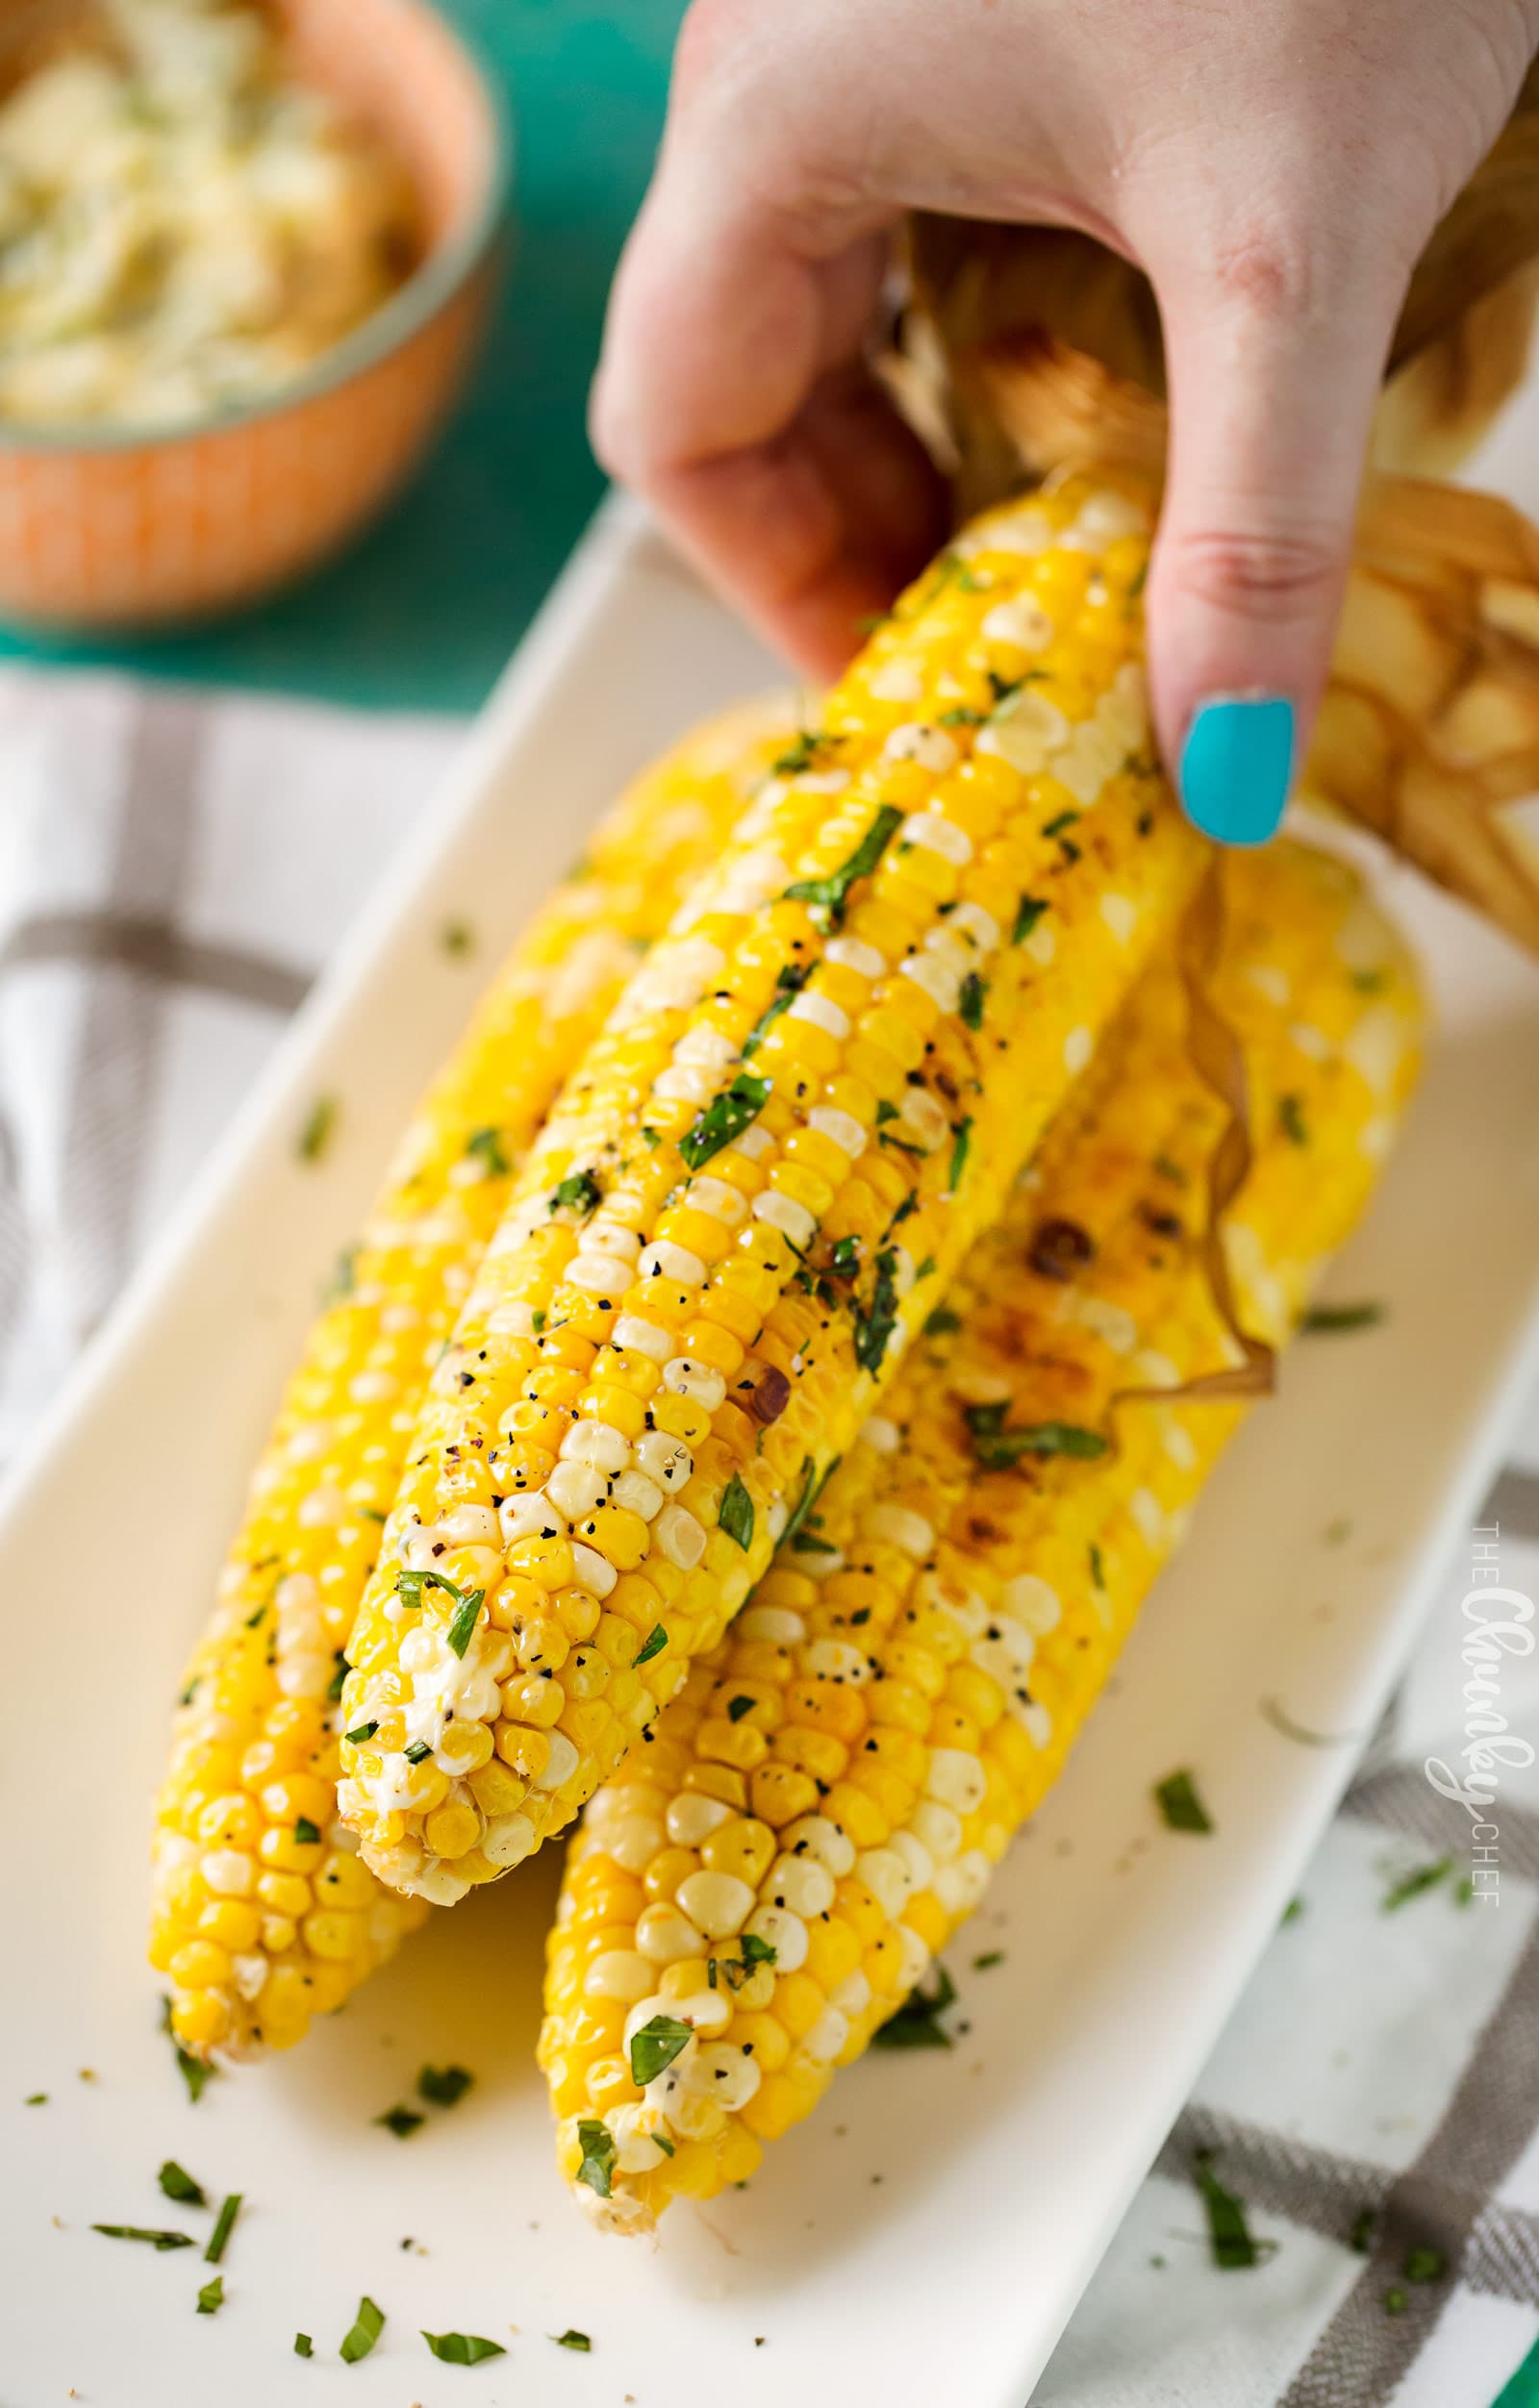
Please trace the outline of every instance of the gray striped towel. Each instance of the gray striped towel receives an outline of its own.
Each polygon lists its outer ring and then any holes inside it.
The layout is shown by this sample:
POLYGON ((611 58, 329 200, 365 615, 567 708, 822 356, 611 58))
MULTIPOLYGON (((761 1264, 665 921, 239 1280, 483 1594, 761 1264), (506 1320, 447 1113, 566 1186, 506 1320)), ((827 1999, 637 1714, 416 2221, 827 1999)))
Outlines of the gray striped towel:
MULTIPOLYGON (((1461 1561, 1449 1565, 1434 1618, 1394 1711, 1035 2395, 1036 2408, 1539 2408, 1539 1787, 1531 1766, 1504 1769, 1492 1841, 1425 1778, 1427 1757, 1456 1763, 1464 1739, 1468 1591, 1493 1582, 1539 1595, 1539 1406, 1461 1561), (1208 2218, 1221 2197, 1240 2201, 1246 2221, 1224 2254, 1255 2262, 1219 2266, 1208 2218)), ((0 1453, 9 1453, 118 1292, 135 1256, 241 1095, 452 749, 455 725, 10 670, 0 680, 0 1453)), ((1501 1660, 1501 1708, 1515 1737, 1539 1734, 1539 1676, 1526 1618, 1511 1607, 1515 1635, 1501 1660)))

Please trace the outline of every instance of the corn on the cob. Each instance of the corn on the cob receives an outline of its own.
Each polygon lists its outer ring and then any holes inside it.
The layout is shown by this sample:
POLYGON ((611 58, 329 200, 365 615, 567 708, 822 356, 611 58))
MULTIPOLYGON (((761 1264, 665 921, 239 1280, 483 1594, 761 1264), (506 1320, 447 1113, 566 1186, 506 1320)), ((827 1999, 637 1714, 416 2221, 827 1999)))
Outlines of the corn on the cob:
POLYGON ((540 1139, 440 1370, 351 1643, 340 1805, 371 1868, 394 1886, 446 1903, 519 1862, 572 1818, 740 1606, 799 1497, 865 1418, 908 1333, 923 1319, 1195 884, 1204 855, 1153 769, 1137 660, 1146 513, 1123 493, 1080 477, 978 523, 880 632, 767 788, 722 863, 633 985, 540 1139))
POLYGON ((567 882, 542 910, 488 993, 465 1040, 425 1100, 287 1392, 254 1482, 246 1520, 229 1554, 214 1617, 189 1666, 156 1826, 153 1961, 172 1981, 172 2028, 190 2049, 290 2044, 315 2012, 333 2008, 426 1912, 377 1884, 336 1823, 336 1722, 344 1647, 435 1356, 449 1333, 517 1166, 556 1091, 691 879, 717 854, 753 786, 785 742, 792 714, 779 702, 741 707, 703 729, 633 789, 594 839, 585 874, 567 882))
MULTIPOLYGON (((980 1895, 993 1865, 1054 1777, 1242 1406, 1114 1400, 1121 1392, 1180 1385, 1237 1357, 1202 1266, 1204 1178, 1224 1116, 1188 1054, 1181 980, 1170 960, 1148 974, 995 1229, 984 1239, 882 1407, 715 1654, 697 1665, 651 1737, 592 1802, 572 1844, 549 1958, 541 2054, 560 2121, 559 2157, 583 2204, 611 2227, 643 2228, 675 2196, 704 2197, 752 2172, 765 2145, 803 2117, 899 2002, 980 1895)), ((1227 1256, 1249 1326, 1279 1342, 1292 1327, 1317 1268, 1359 1214, 1413 1071, 1418 1004, 1403 951, 1344 868, 1287 844, 1229 868, 1230 918, 1214 995, 1249 1059, 1256 1155, 1225 1225, 1227 1256)))

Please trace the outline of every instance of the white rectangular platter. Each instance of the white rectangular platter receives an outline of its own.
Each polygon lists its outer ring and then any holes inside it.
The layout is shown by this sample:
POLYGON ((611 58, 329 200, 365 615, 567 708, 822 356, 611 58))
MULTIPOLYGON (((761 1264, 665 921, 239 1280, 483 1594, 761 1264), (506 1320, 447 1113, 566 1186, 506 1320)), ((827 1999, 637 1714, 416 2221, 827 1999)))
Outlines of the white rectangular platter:
POLYGON ((1266 1697, 1315 1730, 1366 1736, 1418 1627, 1447 1551, 1479 1507, 1513 1406, 1539 1365, 1539 979, 1501 942, 1400 872, 1387 879, 1430 965, 1441 1016, 1424 1090, 1377 1208, 1337 1272, 1335 1293, 1389 1301, 1383 1328, 1300 1350, 1225 1465, 1061 1789, 1000 1873, 976 1929, 1006 1969, 963 1982, 967 2031, 950 2053, 876 2055, 845 2075, 820 2114, 776 2148, 747 2193, 671 2219, 659 2249, 594 2237, 560 2191, 533 2053, 551 1862, 443 1916, 296 2055, 216 2079, 189 2105, 157 2023, 157 1984, 143 1964, 148 1812, 179 1664, 200 1619, 256 1446, 324 1272, 354 1224, 411 1099, 461 1023, 467 990, 437 941, 445 918, 473 917, 492 959, 567 862, 620 779, 700 710, 766 679, 770 665, 627 511, 610 508, 585 544, 437 804, 21 1469, 0 1517, 7 1708, 0 1769, 7 1972, 0 1993, 0 2403, 15 2408, 78 2398, 98 2408, 406 2408, 471 2397, 487 2408, 756 2408, 793 2396, 832 2408, 863 2391, 896 2408, 1019 2408, 1280 1913, 1348 1774, 1353 1748, 1297 1746, 1261 1718, 1266 1697), (223 2312, 195 2316, 201 2260, 102 2241, 91 2222, 179 2223, 154 2183, 165 2156, 247 2202, 224 2264, 223 2312), (474 2069, 470 2096, 403 2144, 375 2123, 429 2060, 474 2069), (1192 1765, 1218 1823, 1200 1843, 1160 1827, 1149 1786, 1192 1765), (321 1092, 347 1106, 322 1173, 296 1162, 294 1137, 321 1092), (486 2334, 509 2354, 467 2372, 435 2364, 420 2328, 486 2334), (367 2363, 344 2367, 336 2350, 365 2292, 389 2320, 367 2363), (553 2345, 569 2326, 592 2335, 587 2356, 553 2345))

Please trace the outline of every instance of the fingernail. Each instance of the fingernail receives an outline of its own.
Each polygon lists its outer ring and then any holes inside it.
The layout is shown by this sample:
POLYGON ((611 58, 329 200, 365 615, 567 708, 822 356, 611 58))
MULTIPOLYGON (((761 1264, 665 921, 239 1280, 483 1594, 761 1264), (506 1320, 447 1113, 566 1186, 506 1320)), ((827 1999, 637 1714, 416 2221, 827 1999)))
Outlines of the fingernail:
POLYGON ((1194 717, 1182 750, 1179 772, 1180 794, 1189 816, 1202 833, 1230 845, 1256 845, 1269 840, 1280 822, 1292 782, 1295 718, 1293 704, 1282 696, 1219 696, 1202 705, 1194 717))

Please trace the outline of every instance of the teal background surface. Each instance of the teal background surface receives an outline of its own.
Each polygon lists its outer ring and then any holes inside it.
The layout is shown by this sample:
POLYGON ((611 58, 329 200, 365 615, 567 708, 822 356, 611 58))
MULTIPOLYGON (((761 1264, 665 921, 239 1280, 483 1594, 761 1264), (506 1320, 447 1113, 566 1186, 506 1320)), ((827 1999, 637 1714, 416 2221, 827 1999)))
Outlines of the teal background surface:
POLYGON ((663 117, 669 53, 685 0, 442 0, 501 78, 514 126, 512 235, 503 291, 479 369, 453 426, 410 490, 352 551, 305 586, 238 621, 144 644, 39 640, 0 629, 0 657, 114 665, 146 675, 278 689, 368 707, 471 712, 481 703, 598 498, 602 483, 585 439, 584 408, 612 267, 646 181, 663 117))

